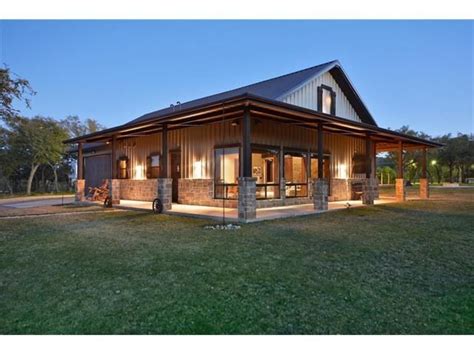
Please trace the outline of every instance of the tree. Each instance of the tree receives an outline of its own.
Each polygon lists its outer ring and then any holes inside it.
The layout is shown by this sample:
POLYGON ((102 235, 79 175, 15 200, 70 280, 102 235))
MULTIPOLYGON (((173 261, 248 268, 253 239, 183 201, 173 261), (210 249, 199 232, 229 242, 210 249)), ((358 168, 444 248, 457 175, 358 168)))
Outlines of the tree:
MULTIPOLYGON (((12 119, 9 124, 11 132, 11 145, 15 151, 20 152, 22 160, 28 163, 30 167, 30 171, 27 183, 27 195, 31 194, 31 187, 34 176, 38 168, 42 164, 47 164, 51 166, 55 166, 61 162, 65 149, 63 142, 68 136, 64 128, 56 121, 52 119, 39 116, 36 116, 30 119, 19 117, 12 119)), ((53 167, 56 177, 56 187, 57 185, 57 177, 55 169, 53 167)))
POLYGON ((0 68, 0 118, 6 122, 12 119, 18 115, 19 110, 13 108, 14 98, 24 102, 30 108, 30 100, 26 96, 36 94, 31 87, 28 81, 17 76, 13 77, 12 76, 9 68, 5 67, 6 68, 0 68))
POLYGON ((79 117, 75 115, 73 116, 69 116, 64 119, 60 121, 61 126, 67 131, 69 138, 77 137, 105 129, 106 128, 94 119, 90 118, 82 121, 79 117))

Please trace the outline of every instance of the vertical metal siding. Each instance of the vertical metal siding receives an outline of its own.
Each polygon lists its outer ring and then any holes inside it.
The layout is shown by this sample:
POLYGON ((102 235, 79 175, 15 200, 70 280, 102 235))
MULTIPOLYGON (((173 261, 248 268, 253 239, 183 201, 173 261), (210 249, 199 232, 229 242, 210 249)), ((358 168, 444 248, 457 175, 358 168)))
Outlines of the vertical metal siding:
POLYGON ((327 72, 310 81, 303 86, 282 99, 282 101, 291 104, 315 110, 317 110, 317 87, 323 84, 331 87, 336 93, 336 115, 345 118, 360 122, 361 120, 348 100, 330 73, 327 72))
MULTIPOLYGON (((213 178, 214 160, 214 147, 218 145, 231 145, 240 143, 240 125, 232 126, 230 121, 174 130, 169 131, 168 143, 170 150, 181 149, 182 178, 193 178, 193 162, 201 161, 202 167, 202 179, 213 178)), ((284 124, 263 119, 253 120, 252 129, 252 143, 280 147, 291 148, 308 151, 317 152, 317 134, 316 130, 307 129, 290 124, 284 124)), ((325 153, 331 153, 331 175, 335 178, 342 178, 344 174, 340 170, 341 166, 345 164, 348 178, 352 170, 352 158, 355 153, 365 153, 365 140, 329 133, 324 133, 324 147, 325 153)), ((161 133, 148 136, 129 138, 118 141, 118 150, 117 157, 124 156, 128 157, 132 175, 134 177, 134 168, 138 165, 146 166, 146 159, 150 154, 161 153, 161 133)))

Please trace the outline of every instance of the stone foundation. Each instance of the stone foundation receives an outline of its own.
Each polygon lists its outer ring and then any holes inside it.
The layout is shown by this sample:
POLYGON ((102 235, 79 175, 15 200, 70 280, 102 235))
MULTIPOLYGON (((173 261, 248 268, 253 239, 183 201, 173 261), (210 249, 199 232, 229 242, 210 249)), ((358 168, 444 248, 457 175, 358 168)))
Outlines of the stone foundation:
POLYGON ((405 201, 406 199, 406 195, 405 180, 402 178, 396 178, 395 191, 396 200, 399 201, 405 201))
POLYGON ((313 182, 313 199, 314 209, 317 210, 327 210, 328 208, 328 184, 326 180, 324 179, 315 179, 313 182))
POLYGON ((240 222, 246 222, 256 218, 256 206, 257 208, 256 199, 256 178, 246 177, 242 177, 238 179, 239 190, 238 203, 238 218, 240 222))
POLYGON ((428 199, 429 197, 429 182, 427 178, 420 178, 419 183, 419 194, 420 198, 424 199, 428 199))
POLYGON ((80 202, 85 200, 85 180, 83 179, 78 179, 77 181, 76 179, 75 192, 75 200, 76 202, 80 202))
POLYGON ((158 188, 158 183, 157 179, 138 180, 122 179, 120 182, 120 198, 126 200, 148 201, 152 201, 157 198, 158 188))
POLYGON ((109 197, 111 198, 112 204, 120 204, 120 193, 121 180, 117 179, 110 179, 108 180, 109 192, 109 197))
POLYGON ((331 195, 329 196, 329 200, 332 201, 350 200, 351 198, 351 179, 331 179, 330 190, 331 188, 331 195))
POLYGON ((163 205, 163 211, 170 210, 172 209, 172 179, 170 178, 158 178, 157 181, 157 194, 163 205))
POLYGON ((377 184, 375 179, 371 178, 366 178, 363 185, 362 199, 362 203, 366 205, 373 205, 376 196, 377 184))

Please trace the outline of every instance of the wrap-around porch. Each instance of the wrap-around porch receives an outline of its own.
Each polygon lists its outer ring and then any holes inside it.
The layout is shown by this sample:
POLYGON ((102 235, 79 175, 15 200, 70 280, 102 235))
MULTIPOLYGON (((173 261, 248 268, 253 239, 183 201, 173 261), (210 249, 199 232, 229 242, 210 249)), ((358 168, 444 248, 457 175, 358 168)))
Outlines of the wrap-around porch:
POLYGON ((82 137, 78 142, 78 166, 77 199, 83 201, 88 180, 84 173, 83 144, 101 142, 107 145, 110 156, 110 174, 109 183, 111 204, 132 207, 149 205, 152 200, 158 200, 164 212, 205 215, 222 218, 223 210, 231 218, 244 222, 290 215, 299 215, 341 208, 353 207, 364 204, 385 203, 391 200, 378 200, 378 183, 375 177, 377 152, 396 151, 399 157, 398 176, 396 183, 396 200, 405 201, 405 184, 403 176, 403 153, 410 149, 423 149, 421 162, 423 175, 420 181, 420 197, 428 198, 428 182, 426 176, 426 150, 436 144, 371 125, 340 118, 280 102, 245 95, 219 104, 212 104, 198 109, 178 111, 168 116, 113 129, 82 137), (146 141, 147 153, 146 161, 127 157, 139 155, 134 152, 146 141), (148 202, 133 202, 134 199, 148 202))

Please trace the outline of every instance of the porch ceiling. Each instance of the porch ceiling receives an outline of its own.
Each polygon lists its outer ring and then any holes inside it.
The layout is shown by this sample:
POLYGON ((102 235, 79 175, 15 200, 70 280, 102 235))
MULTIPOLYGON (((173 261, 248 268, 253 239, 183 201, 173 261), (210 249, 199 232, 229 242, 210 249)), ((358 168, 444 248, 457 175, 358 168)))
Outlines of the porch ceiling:
POLYGON ((153 118, 138 123, 119 126, 65 141, 65 143, 79 143, 104 142, 108 141, 114 136, 118 139, 153 134, 162 131, 163 124, 168 124, 168 130, 172 130, 218 122, 234 121, 242 117, 245 109, 249 109, 252 117, 269 119, 277 122, 295 125, 310 129, 317 129, 318 125, 322 123, 324 131, 332 133, 362 138, 369 138, 375 143, 377 151, 388 151, 397 149, 399 142, 403 143, 404 149, 415 149, 441 147, 441 144, 410 136, 375 126, 321 113, 316 111, 277 101, 246 94, 235 97, 231 99, 188 110, 177 111, 165 116, 153 118))

